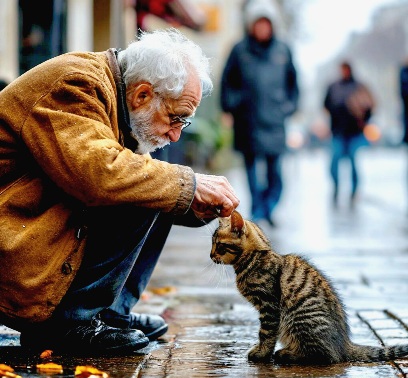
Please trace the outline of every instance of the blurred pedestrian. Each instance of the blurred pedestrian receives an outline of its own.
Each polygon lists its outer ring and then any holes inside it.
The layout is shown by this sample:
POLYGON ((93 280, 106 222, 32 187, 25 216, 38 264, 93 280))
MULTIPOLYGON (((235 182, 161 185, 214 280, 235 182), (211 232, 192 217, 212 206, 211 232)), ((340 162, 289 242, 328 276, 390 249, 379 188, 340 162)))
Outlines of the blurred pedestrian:
POLYGON ((140 314, 132 312, 150 278, 173 224, 197 227, 219 216, 228 217, 239 203, 230 184, 224 177, 196 173, 189 167, 152 159, 149 153, 180 138, 183 129, 188 126, 203 96, 210 95, 212 88, 208 60, 199 47, 174 28, 141 34, 140 38, 121 51, 112 48, 102 52, 74 52, 60 55, 36 66, 9 84, 0 95, 0 322, 21 332, 20 342, 23 347, 42 350, 48 349, 71 353, 133 353, 165 333, 169 327, 160 315, 140 314))
POLYGON ((403 143, 408 144, 408 59, 402 66, 400 70, 399 80, 400 88, 400 94, 402 102, 403 112, 403 137, 402 139, 403 143))
POLYGON ((328 86, 324 101, 324 108, 330 113, 332 138, 331 145, 331 157, 330 172, 333 182, 334 187, 333 194, 333 204, 337 204, 340 186, 339 168, 341 159, 348 159, 351 171, 351 187, 350 200, 352 205, 355 201, 359 184, 359 174, 356 162, 356 156, 357 150, 367 142, 363 134, 364 128, 371 116, 374 108, 374 100, 372 94, 365 85, 355 79, 350 62, 345 61, 340 63, 339 67, 340 71, 340 78, 328 86))
MULTIPOLYGON (((399 81, 400 87, 400 94, 402 102, 403 115, 403 132, 402 143, 408 146, 408 57, 407 59, 400 69, 399 81)), ((407 190, 408 188, 408 170, 407 168, 406 174, 407 190)))
POLYGON ((243 39, 233 46, 224 68, 221 81, 221 106, 223 111, 232 115, 234 131, 234 148, 243 155, 251 197, 251 212, 253 221, 267 220, 271 226, 275 225, 273 213, 280 199, 283 188, 281 169, 281 158, 286 149, 285 120, 297 110, 299 92, 297 81, 297 74, 288 45, 276 37, 275 29, 278 21, 278 14, 271 1, 250 0, 244 9, 244 16, 246 31, 243 39), (265 167, 266 174, 260 169, 265 167))

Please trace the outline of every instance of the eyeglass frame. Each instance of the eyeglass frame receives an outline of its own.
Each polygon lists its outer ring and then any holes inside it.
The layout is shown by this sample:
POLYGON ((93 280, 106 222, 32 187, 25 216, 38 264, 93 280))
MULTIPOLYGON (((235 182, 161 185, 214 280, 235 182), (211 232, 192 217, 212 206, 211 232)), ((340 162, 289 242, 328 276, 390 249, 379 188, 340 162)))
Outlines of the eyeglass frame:
MULTIPOLYGON (((180 129, 181 131, 190 126, 192 122, 188 119, 191 117, 185 117, 178 115, 172 115, 168 114, 170 124, 169 124, 172 129, 180 129), (174 123, 181 123, 181 126, 173 126, 174 123)), ((167 110, 167 107, 165 99, 159 93, 155 92, 159 97, 166 108, 167 110)))
POLYGON ((192 122, 187 118, 181 116, 175 115, 171 115, 173 116, 169 116, 170 122, 170 126, 174 129, 179 129, 183 130, 189 126, 190 126, 192 122), (174 123, 181 123, 181 126, 173 126, 174 123))

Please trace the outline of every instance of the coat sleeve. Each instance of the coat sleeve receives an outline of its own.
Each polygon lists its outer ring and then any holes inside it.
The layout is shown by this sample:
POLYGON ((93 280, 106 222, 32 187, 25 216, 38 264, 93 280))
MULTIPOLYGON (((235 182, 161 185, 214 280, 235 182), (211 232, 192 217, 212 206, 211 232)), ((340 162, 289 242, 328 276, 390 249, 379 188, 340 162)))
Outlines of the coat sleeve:
POLYGON ((288 61, 286 71, 286 86, 287 98, 289 99, 289 103, 287 109, 287 115, 292 115, 298 109, 299 91, 297 75, 297 71, 294 65, 292 55, 288 48, 288 61))
POLYGON ((399 79, 400 89, 400 94, 403 99, 407 99, 408 97, 408 66, 405 66, 400 69, 399 79))
POLYGON ((238 47, 236 44, 233 48, 226 62, 221 78, 221 107, 223 111, 233 113, 237 111, 241 104, 243 99, 243 89, 241 81, 241 76, 239 61, 238 47))
POLYGON ((21 136, 27 148, 42 171, 59 187, 65 192, 89 206, 128 204, 156 209, 177 214, 183 214, 188 210, 194 195, 195 187, 195 176, 191 168, 152 159, 150 155, 139 155, 124 147, 119 143, 117 126, 113 125, 116 115, 116 99, 114 91, 97 77, 93 78, 88 75, 75 73, 63 77, 54 83, 50 91, 36 101, 22 127, 21 136))
POLYGON ((332 85, 329 85, 326 92, 324 96, 323 103, 323 107, 329 112, 333 111, 332 110, 331 101, 331 97, 332 85))

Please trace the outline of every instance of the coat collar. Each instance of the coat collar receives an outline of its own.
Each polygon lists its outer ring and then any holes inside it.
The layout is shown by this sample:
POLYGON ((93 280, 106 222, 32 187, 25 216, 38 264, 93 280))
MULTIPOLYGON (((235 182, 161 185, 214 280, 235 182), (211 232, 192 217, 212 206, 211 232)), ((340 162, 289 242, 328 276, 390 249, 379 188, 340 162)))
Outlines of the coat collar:
POLYGON ((106 51, 106 55, 108 59, 109 65, 115 81, 117 92, 117 104, 118 122, 119 128, 121 132, 121 142, 125 147, 135 151, 138 146, 138 142, 131 134, 132 129, 131 128, 129 114, 127 105, 126 100, 126 86, 123 80, 121 71, 117 60, 118 50, 114 48, 111 48, 106 51))

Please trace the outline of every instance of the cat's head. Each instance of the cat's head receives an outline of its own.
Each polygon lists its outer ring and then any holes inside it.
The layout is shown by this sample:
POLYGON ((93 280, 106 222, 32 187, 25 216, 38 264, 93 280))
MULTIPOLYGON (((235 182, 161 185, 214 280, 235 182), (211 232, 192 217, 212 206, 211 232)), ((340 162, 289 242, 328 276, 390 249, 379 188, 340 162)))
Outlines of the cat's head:
POLYGON ((218 264, 226 264, 230 265, 237 262, 245 249, 246 243, 246 235, 247 227, 250 226, 249 222, 244 220, 240 213, 236 211, 234 211, 229 218, 219 218, 219 226, 215 231, 212 238, 212 248, 210 256, 213 261, 218 264))

